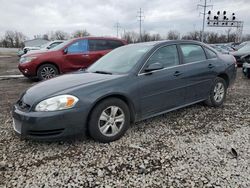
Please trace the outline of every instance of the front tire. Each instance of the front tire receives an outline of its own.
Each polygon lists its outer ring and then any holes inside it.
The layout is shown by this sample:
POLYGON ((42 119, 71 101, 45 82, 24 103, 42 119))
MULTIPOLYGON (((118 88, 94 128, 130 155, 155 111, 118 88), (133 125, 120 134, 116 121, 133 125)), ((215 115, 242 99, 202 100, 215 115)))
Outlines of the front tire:
POLYGON ((123 136, 129 126, 130 120, 130 114, 129 109, 125 102, 117 98, 110 98, 102 101, 92 110, 89 121, 88 128, 89 133, 91 137, 95 140, 100 142, 105 143, 111 142, 117 140, 123 136))
POLYGON ((37 76, 39 80, 46 80, 54 77, 58 75, 59 73, 59 72, 56 66, 51 64, 44 64, 40 66, 37 71, 37 76))
POLYGON ((224 79, 219 77, 217 77, 214 81, 213 85, 210 91, 208 99, 205 102, 208 106, 219 107, 223 104, 226 98, 227 89, 227 85, 224 79))

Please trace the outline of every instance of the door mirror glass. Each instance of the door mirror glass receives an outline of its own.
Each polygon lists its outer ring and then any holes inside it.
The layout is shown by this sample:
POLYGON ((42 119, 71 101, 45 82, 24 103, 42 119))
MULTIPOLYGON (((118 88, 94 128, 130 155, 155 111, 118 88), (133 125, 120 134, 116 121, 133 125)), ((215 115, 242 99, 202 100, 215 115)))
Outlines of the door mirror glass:
POLYGON ((145 70, 145 72, 149 72, 162 69, 165 67, 160 63, 156 62, 157 63, 153 63, 148 66, 145 70))
POLYGON ((68 48, 65 48, 63 52, 65 53, 63 54, 67 54, 68 52, 68 48))

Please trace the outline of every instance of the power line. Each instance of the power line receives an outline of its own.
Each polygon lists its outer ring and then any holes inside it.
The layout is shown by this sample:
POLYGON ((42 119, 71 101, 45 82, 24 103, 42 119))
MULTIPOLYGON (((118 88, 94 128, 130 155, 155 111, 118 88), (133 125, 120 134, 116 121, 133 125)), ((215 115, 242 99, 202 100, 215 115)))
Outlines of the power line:
POLYGON ((117 35, 117 39, 119 35, 119 30, 121 27, 120 23, 118 22, 117 22, 114 27, 116 28, 117 35))
POLYGON ((202 30, 202 32, 201 41, 204 42, 204 35, 205 25, 205 21, 206 11, 208 7, 213 7, 213 5, 209 5, 207 4, 207 0, 204 0, 204 4, 198 4, 197 7, 199 8, 203 8, 203 12, 201 12, 199 13, 203 15, 202 30))
POLYGON ((142 41, 142 22, 144 18, 144 14, 143 16, 144 13, 140 7, 140 10, 138 12, 138 16, 137 16, 139 23, 139 29, 140 37, 140 41, 142 41))

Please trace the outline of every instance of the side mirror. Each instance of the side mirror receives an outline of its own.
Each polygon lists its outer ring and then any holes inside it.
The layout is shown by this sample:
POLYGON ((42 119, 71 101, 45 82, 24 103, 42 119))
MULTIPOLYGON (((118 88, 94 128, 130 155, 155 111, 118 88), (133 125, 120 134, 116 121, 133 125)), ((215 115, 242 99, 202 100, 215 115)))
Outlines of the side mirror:
POLYGON ((68 48, 65 48, 63 52, 65 54, 69 53, 68 52, 68 48))
POLYGON ((145 70, 145 72, 149 72, 162 69, 164 68, 162 64, 160 63, 152 63, 154 64, 150 64, 145 70))
POLYGON ((50 49, 51 47, 52 46, 48 46, 47 49, 50 49))

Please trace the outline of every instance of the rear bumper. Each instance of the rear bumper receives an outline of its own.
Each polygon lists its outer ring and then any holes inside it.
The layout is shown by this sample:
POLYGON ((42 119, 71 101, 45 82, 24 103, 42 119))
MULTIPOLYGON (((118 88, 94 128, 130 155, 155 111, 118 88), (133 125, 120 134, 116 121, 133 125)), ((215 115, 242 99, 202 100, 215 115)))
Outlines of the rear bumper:
POLYGON ((66 110, 51 112, 24 112, 20 110, 14 105, 12 113, 13 119, 13 127, 15 132, 22 138, 26 138, 30 139, 46 141, 57 140, 62 140, 66 138, 70 138, 75 137, 81 135, 85 135, 86 131, 86 127, 85 123, 87 119, 87 116, 85 111, 79 108, 77 108, 66 110))

